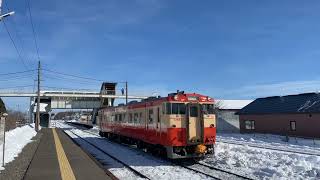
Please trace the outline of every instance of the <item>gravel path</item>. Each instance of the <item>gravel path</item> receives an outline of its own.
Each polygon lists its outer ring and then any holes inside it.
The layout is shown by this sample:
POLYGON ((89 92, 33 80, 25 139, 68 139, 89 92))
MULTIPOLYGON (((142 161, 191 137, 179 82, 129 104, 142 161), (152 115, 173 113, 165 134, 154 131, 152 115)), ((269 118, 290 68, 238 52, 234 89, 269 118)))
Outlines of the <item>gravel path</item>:
POLYGON ((42 135, 41 130, 36 136, 32 138, 33 141, 25 146, 20 154, 15 159, 15 160, 5 165, 5 170, 1 171, 0 172, 0 179, 7 180, 16 180, 23 179, 23 177, 28 167, 37 148, 40 141, 42 135))

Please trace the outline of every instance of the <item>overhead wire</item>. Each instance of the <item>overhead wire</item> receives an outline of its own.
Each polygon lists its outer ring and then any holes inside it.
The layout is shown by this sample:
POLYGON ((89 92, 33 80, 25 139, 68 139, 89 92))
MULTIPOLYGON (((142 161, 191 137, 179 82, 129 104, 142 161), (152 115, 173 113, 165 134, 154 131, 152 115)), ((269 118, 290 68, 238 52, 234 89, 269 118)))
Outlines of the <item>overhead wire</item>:
POLYGON ((8 28, 7 27, 6 22, 5 24, 5 20, 2 20, 4 26, 6 30, 8 35, 9 35, 9 37, 17 53, 20 60, 26 69, 29 70, 29 68, 27 67, 25 62, 22 57, 20 52, 17 47, 15 42, 12 37, 11 33, 10 33, 8 28))
POLYGON ((72 79, 56 76, 57 77, 52 76, 49 74, 42 74, 42 77, 50 79, 59 80, 68 81, 68 83, 73 83, 85 85, 95 85, 99 82, 97 82, 84 81, 76 79, 72 79))
MULTIPOLYGON (((25 52, 24 45, 23 47, 22 39, 16 28, 15 17, 14 15, 12 18, 9 18, 13 20, 11 21, 13 25, 12 26, 13 30, 15 33, 17 38, 21 45, 20 45, 22 52, 21 54, 24 54, 25 58, 27 62, 31 62, 31 61, 25 52)), ((9 9, 8 3, 6 2, 5 2, 3 3, 3 7, 5 7, 9 13, 10 10, 9 9)))
POLYGON ((31 10, 30 4, 30 0, 26 0, 26 5, 27 3, 29 13, 30 21, 32 29, 34 40, 35 45, 36 49, 37 57, 38 55, 38 60, 40 60, 39 49, 37 40, 36 35, 36 34, 33 21, 31 10))
POLYGON ((4 73, 0 74, 0 76, 5 76, 19 74, 31 72, 36 71, 35 69, 33 70, 22 71, 16 72, 4 73))
POLYGON ((64 73, 59 72, 50 70, 48 69, 42 69, 42 70, 58 74, 58 75, 62 75, 66 76, 73 77, 81 79, 93 80, 94 81, 104 82, 104 80, 97 79, 93 78, 86 77, 75 75, 64 73))
POLYGON ((18 88, 29 87, 33 87, 33 85, 24 85, 20 86, 15 86, 3 88, 0 88, 0 89, 4 90, 2 89, 13 89, 18 88))

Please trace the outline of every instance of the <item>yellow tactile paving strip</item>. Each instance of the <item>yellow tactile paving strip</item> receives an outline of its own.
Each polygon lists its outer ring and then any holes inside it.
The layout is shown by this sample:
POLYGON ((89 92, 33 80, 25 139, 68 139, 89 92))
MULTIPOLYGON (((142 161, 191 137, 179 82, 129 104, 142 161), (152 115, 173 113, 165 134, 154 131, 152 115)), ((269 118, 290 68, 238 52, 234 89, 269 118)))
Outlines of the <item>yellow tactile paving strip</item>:
POLYGON ((65 153, 59 138, 57 134, 55 127, 53 130, 52 128, 53 133, 56 150, 59 164, 61 176, 62 180, 76 180, 76 179, 70 164, 65 153))

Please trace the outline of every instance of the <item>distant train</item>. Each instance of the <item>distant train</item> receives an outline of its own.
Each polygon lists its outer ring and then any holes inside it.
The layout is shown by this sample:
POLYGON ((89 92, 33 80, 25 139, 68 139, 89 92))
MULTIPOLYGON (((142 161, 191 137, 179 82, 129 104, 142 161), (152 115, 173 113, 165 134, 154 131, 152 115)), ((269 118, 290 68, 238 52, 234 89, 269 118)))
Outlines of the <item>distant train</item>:
POLYGON ((121 104, 116 107, 109 107, 100 109, 98 113, 100 121, 99 123, 100 129, 100 136, 116 139, 122 142, 136 144, 138 148, 145 149, 148 151, 165 156, 171 159, 203 157, 207 153, 212 152, 216 137, 216 123, 214 107, 214 100, 210 97, 194 93, 188 94, 180 91, 168 95, 167 97, 151 97, 140 102, 135 101, 131 102, 126 105, 121 104))

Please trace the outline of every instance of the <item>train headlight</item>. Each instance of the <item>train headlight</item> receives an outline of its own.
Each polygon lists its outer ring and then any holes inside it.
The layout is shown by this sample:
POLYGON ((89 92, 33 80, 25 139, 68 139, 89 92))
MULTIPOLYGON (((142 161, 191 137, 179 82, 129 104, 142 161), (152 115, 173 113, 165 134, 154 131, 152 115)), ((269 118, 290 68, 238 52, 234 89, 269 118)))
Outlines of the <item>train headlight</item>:
POLYGON ((210 125, 211 129, 212 128, 216 126, 213 124, 210 125))
POLYGON ((174 98, 174 100, 178 100, 178 95, 175 95, 174 98))
POLYGON ((177 125, 172 125, 173 128, 177 127, 175 126, 177 125))

